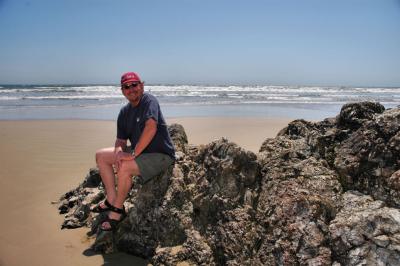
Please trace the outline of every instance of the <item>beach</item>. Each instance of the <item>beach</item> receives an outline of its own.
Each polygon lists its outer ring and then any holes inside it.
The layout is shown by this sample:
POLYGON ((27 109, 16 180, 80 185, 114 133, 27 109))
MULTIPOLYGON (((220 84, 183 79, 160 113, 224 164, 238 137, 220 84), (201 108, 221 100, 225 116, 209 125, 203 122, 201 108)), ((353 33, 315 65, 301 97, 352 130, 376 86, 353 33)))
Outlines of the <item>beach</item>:
MULTIPOLYGON (((94 153, 97 149, 114 144, 116 122, 95 120, 20 120, 18 121, 0 121, 0 145, 1 149, 0 188, 1 197, 0 206, 4 218, 0 222, 1 229, 0 238, 0 265, 134 265, 146 265, 146 261, 136 257, 121 253, 106 255, 95 254, 88 249, 93 240, 86 237, 87 228, 68 230, 60 230, 63 216, 58 214, 57 205, 51 203, 58 200, 62 194, 77 186, 84 179, 90 167, 95 167, 94 153)), ((277 133, 293 119, 289 118, 241 117, 180 117, 178 118, 167 118, 167 124, 177 123, 182 124, 186 131, 190 144, 206 144, 221 137, 225 137, 246 149, 256 152, 267 137, 275 137, 277 133)))
MULTIPOLYGON (((0 266, 148 265, 254 265, 400 265, 400 74, 399 1, 317 1, 253 1, 249 2, 211 1, 0 1, 2 41, 0 45, 0 172, 0 266), (126 131, 141 145, 171 154, 170 144, 163 131, 153 138, 154 125, 147 123, 150 117, 177 126, 169 127, 177 148, 175 164, 165 172, 142 184, 133 184, 124 203, 127 215, 113 232, 92 232, 88 225, 97 231, 110 213, 93 214, 90 210, 106 198, 95 160, 96 150, 115 146, 117 120, 128 126, 126 131)), ((144 178, 133 177, 135 182, 146 181, 144 158, 140 171, 144 178)), ((121 207, 120 200, 108 195, 113 207, 121 207)), ((119 183, 124 182, 124 166, 119 175, 119 183)))
MULTIPOLYGON (((126 103, 117 86, 86 85, 82 86, 62 85, 58 86, 17 85, 0 87, 0 148, 1 152, 0 183, 1 202, 0 209, 7 219, 0 220, 0 265, 105 265, 109 264, 124 265, 146 265, 146 261, 131 255, 120 253, 109 255, 94 254, 89 248, 95 239, 90 239, 85 235, 90 229, 84 228, 70 230, 60 230, 64 216, 58 214, 57 203, 60 196, 74 188, 83 181, 90 168, 95 166, 94 156, 97 149, 114 145, 116 133, 116 119, 120 108, 126 103)), ((387 108, 394 107, 400 103, 400 99, 397 94, 393 97, 394 88, 363 88, 275 86, 148 86, 147 89, 157 96, 168 124, 178 123, 184 126, 190 145, 204 145, 214 140, 224 137, 245 149, 257 153, 264 139, 273 137, 292 120, 299 119, 317 121, 336 116, 345 102, 358 99, 367 100, 373 98, 382 100, 387 108)))

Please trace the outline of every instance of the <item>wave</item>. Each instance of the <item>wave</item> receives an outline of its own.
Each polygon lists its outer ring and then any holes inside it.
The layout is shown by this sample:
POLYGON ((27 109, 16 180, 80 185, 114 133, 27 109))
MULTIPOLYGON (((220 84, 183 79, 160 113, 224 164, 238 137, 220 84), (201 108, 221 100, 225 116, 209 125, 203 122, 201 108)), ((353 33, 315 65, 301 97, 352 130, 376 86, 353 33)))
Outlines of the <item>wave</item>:
MULTIPOLYGON (((146 85, 146 91, 153 92, 187 93, 222 92, 230 93, 243 92, 281 93, 289 93, 293 94, 297 93, 302 94, 309 94, 313 96, 317 96, 323 94, 348 93, 362 93, 385 94, 389 93, 396 94, 400 93, 400 88, 373 88, 351 87, 334 87, 290 86, 220 86, 208 86, 186 85, 146 85)), ((102 86, 100 85, 93 85, 91 86, 39 86, 31 87, 1 88, 0 93, 27 93, 46 92, 51 93, 66 92, 82 92, 86 93, 97 92, 109 92, 119 94, 120 90, 119 86, 113 85, 102 86)))
POLYGON ((118 88, 119 90, 119 87, 115 86, 68 86, 64 87, 36 87, 34 88, 45 89, 56 89, 62 91, 68 90, 80 92, 88 92, 92 91, 96 92, 103 91, 112 91, 117 89, 118 88))
POLYGON ((113 86, 98 86, 72 87, 68 86, 66 87, 62 86, 58 86, 56 87, 44 87, 22 88, 12 88, 2 89, 1 88, 0 93, 19 93, 23 92, 24 93, 49 92, 111 92, 115 91, 115 92, 119 93, 119 87, 113 86))
MULTIPOLYGON (((146 90, 159 98, 161 104, 191 105, 196 104, 255 104, 259 103, 266 104, 342 104, 347 102, 372 101, 377 101, 392 104, 400 104, 400 88, 325 87, 321 86, 277 86, 273 85, 263 86, 211 86, 189 85, 146 85, 146 90)), ((59 85, 47 86, 17 85, 19 86, 4 86, 0 90, 0 105, 19 105, 23 106, 34 105, 41 105, 46 106, 59 104, 62 105, 97 105, 112 104, 120 100, 123 101, 124 97, 121 93, 119 86, 111 85, 63 86, 59 85)))
POLYGON ((27 100, 47 100, 51 99, 70 100, 78 100, 82 99, 87 100, 93 100, 112 99, 114 98, 119 99, 117 98, 123 99, 123 96, 121 95, 75 95, 77 96, 71 95, 67 95, 69 96, 29 96, 23 97, 20 99, 27 100))
POLYGON ((19 97, 5 96, 0 96, 0 101, 4 100, 2 101, 13 100, 18 100, 22 99, 19 97))
MULTIPOLYGON (((296 101, 289 101, 285 100, 269 102, 261 101, 234 101, 224 100, 226 101, 222 101, 196 102, 196 105, 239 105, 243 104, 247 105, 258 104, 262 105, 269 104, 275 105, 280 104, 286 104, 303 105, 301 104, 310 105, 340 105, 340 106, 344 104, 344 102, 337 101, 333 102, 319 101, 310 101, 306 102, 296 101)), ((161 105, 174 106, 193 106, 193 103, 187 102, 183 102, 185 103, 161 103, 161 105)), ((390 102, 379 102, 382 104, 392 105, 396 105, 396 103, 390 102)))
POLYGON ((229 86, 225 87, 215 86, 183 86, 146 86, 146 91, 157 92, 161 92, 165 91, 184 92, 188 93, 193 92, 253 92, 276 93, 283 93, 287 92, 292 93, 308 93, 317 95, 328 93, 328 94, 341 93, 355 93, 353 92, 362 93, 400 93, 400 88, 353 88, 331 87, 309 87, 287 86, 229 86))
MULTIPOLYGON (((380 98, 358 96, 354 95, 350 97, 338 97, 334 96, 326 97, 317 97, 319 98, 303 96, 289 97, 285 96, 257 95, 234 95, 222 97, 215 95, 210 94, 206 95, 201 95, 193 96, 187 95, 179 97, 164 95, 158 99, 161 103, 165 101, 170 103, 174 102, 178 104, 184 104, 186 100, 190 104, 196 103, 197 104, 205 102, 206 103, 214 103, 222 101, 224 102, 247 103, 274 103, 278 102, 295 103, 340 103, 366 101, 374 101, 385 102, 395 104, 400 104, 400 98, 388 97, 378 97, 380 98)), ((117 99, 125 100, 122 95, 70 95, 66 96, 28 96, 24 97, 6 96, 0 96, 0 106, 2 101, 22 101, 29 100, 34 101, 57 100, 80 101, 78 100, 103 101, 117 99)))

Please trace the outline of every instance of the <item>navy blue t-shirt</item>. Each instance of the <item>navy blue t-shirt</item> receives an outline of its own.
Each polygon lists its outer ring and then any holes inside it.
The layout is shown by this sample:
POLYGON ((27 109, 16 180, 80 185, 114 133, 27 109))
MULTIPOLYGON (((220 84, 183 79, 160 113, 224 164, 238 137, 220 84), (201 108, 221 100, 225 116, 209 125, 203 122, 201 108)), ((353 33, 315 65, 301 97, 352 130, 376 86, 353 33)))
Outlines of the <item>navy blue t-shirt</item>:
POLYGON ((143 151, 142 153, 163 153, 175 158, 175 150, 170 137, 165 120, 162 113, 157 99, 152 94, 144 93, 140 101, 138 106, 134 107, 129 103, 122 108, 118 116, 117 125, 117 138, 125 140, 129 139, 133 148, 135 147, 145 127, 145 122, 152 117, 157 123, 157 130, 155 135, 147 147, 143 151))

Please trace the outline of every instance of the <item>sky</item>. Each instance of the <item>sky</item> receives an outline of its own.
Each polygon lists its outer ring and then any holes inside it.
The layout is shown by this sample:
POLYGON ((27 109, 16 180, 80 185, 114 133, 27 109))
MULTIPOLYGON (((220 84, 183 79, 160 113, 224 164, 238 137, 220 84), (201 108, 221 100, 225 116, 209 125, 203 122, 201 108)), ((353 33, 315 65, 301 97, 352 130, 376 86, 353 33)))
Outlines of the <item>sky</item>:
POLYGON ((400 0, 250 0, 246 1, 230 0, 158 0, 135 1, 115 0, 36 0, 32 1, 0 0, 0 84, 117 84, 122 73, 136 70, 147 84, 240 84, 258 85, 387 86, 400 86, 400 0))

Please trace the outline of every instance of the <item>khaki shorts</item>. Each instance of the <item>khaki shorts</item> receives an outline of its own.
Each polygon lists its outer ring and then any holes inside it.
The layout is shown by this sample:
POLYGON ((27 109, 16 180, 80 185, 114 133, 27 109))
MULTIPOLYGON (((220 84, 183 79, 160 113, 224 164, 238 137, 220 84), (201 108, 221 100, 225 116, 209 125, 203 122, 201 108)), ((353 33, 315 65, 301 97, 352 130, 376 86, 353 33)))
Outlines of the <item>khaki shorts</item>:
POLYGON ((141 181, 143 184, 147 182, 152 178, 164 172, 174 163, 174 159, 168 155, 161 153, 143 153, 138 156, 135 160, 139 168, 141 175, 141 181))

